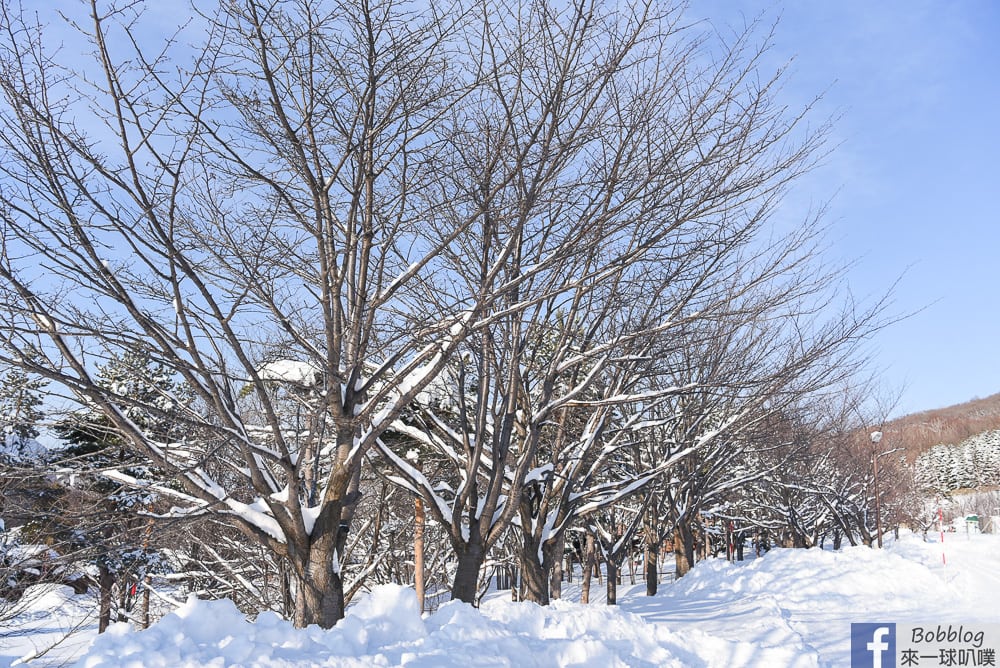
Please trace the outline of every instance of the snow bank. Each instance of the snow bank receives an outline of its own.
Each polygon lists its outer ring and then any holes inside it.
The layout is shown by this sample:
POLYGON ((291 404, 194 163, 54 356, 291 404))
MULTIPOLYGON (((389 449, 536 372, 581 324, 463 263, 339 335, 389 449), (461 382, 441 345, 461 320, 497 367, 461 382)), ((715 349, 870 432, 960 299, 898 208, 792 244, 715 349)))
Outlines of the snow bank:
POLYGON ((687 666, 702 663, 672 631, 645 623, 640 617, 602 606, 587 607, 561 602, 547 608, 528 603, 488 602, 481 611, 456 601, 446 604, 437 612, 422 620, 413 590, 393 585, 382 585, 349 610, 345 619, 332 630, 299 629, 267 612, 250 624, 229 601, 201 601, 194 598, 147 630, 135 633, 128 624, 116 624, 95 640, 88 654, 75 665, 82 667, 164 668, 206 666, 282 667, 287 666, 398 666, 467 668, 471 666, 609 666, 687 666))
MULTIPOLYGON (((249 624, 231 603, 192 600, 145 631, 137 632, 122 623, 96 639, 86 655, 73 654, 77 666, 175 667, 406 666, 415 668, 508 666, 605 667, 702 666, 821 667, 850 665, 850 623, 871 621, 916 622, 1000 622, 1000 538, 978 535, 945 543, 948 565, 941 564, 942 545, 909 535, 881 550, 859 547, 839 551, 775 549, 762 558, 741 563, 712 560, 701 563, 681 581, 663 585, 657 597, 645 597, 642 584, 619 587, 619 607, 558 601, 547 607, 511 602, 501 593, 478 609, 454 601, 422 619, 412 589, 382 585, 350 608, 345 619, 332 630, 297 629, 268 612, 249 624)), ((64 592, 58 600, 37 601, 38 609, 67 604, 64 592)), ((578 595, 579 580, 563 587, 569 599, 578 595)), ((603 590, 595 585, 592 598, 599 600, 603 590)))
POLYGON ((224 666, 273 667, 317 665, 356 666, 382 666, 399 665, 401 651, 426 635, 414 592, 401 587, 389 585, 379 587, 367 598, 351 608, 350 614, 334 629, 327 631, 314 627, 299 630, 270 612, 262 613, 253 624, 247 621, 231 601, 203 601, 192 597, 181 607, 144 631, 135 632, 129 624, 115 624, 95 640, 87 655, 75 665, 82 667, 163 668, 209 666, 220 668, 224 666))
POLYGON ((467 668, 472 666, 641 668, 738 665, 741 658, 758 660, 769 666, 816 666, 816 656, 799 645, 761 647, 745 642, 734 642, 689 629, 677 631, 615 608, 558 601, 548 607, 498 600, 488 601, 480 611, 459 602, 448 603, 435 613, 421 620, 413 590, 385 584, 350 609, 345 619, 332 630, 299 629, 267 612, 250 624, 229 601, 201 601, 194 598, 143 633, 118 623, 97 639, 78 667, 166 668, 208 666, 215 668, 242 666, 250 668, 297 666, 406 666, 426 668, 467 668))

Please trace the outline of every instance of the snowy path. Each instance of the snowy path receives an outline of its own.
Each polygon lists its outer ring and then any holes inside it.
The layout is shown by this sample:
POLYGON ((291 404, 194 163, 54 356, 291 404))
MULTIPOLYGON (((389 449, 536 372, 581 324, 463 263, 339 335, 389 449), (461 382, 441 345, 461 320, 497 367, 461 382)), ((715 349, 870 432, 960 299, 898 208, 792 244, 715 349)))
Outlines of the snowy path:
MULTIPOLYGON (((951 621, 1000 623, 1000 536, 946 534, 947 567, 941 564, 941 546, 934 534, 925 542, 918 536, 905 536, 900 542, 890 541, 884 553, 864 547, 846 548, 840 552, 809 550, 776 550, 763 559, 731 564, 721 560, 706 561, 678 583, 661 585, 658 597, 645 597, 643 585, 619 587, 619 601, 622 609, 687 637, 700 634, 707 665, 758 666, 842 666, 850 664, 850 626, 851 622, 892 621, 903 623, 951 621), (725 661, 707 651, 718 640, 735 643, 736 653, 725 661)), ((569 600, 579 600, 579 584, 564 586, 569 600)), ((595 584, 591 597, 603 603, 604 589, 595 584)))
MULTIPOLYGON (((758 647, 800 646, 802 660, 814 651, 819 667, 850 665, 850 623, 884 621, 907 623, 952 621, 1000 623, 1000 540, 993 536, 975 536, 946 542, 949 564, 941 565, 940 545, 935 541, 925 543, 913 535, 887 547, 884 553, 862 547, 848 548, 840 552, 782 551, 757 561, 735 564, 708 562, 666 591, 662 602, 628 598, 623 607, 644 616, 645 620, 679 629, 697 629, 716 637, 749 642, 758 647)), ((760 654, 731 665, 768 666, 760 654)))
POLYGON ((962 619, 986 622, 1000 622, 1000 551, 1000 537, 984 535, 967 535, 961 532, 945 534, 945 543, 941 545, 937 534, 930 534, 926 543, 914 539, 902 541, 892 547, 895 552, 911 560, 923 563, 946 583, 948 590, 965 603, 962 619), (946 557, 947 564, 942 564, 942 551, 946 557))

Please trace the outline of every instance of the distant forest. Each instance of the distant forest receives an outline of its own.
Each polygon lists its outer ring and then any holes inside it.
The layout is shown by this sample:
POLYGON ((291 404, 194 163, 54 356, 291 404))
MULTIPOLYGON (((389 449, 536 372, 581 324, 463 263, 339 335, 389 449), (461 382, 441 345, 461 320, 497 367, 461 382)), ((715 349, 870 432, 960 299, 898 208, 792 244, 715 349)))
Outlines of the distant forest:
POLYGON ((988 431, 1000 429, 1000 392, 984 398, 977 398, 961 404, 910 414, 887 423, 883 429, 886 446, 905 448, 908 461, 912 462, 921 454, 939 444, 958 444, 970 437, 988 431))

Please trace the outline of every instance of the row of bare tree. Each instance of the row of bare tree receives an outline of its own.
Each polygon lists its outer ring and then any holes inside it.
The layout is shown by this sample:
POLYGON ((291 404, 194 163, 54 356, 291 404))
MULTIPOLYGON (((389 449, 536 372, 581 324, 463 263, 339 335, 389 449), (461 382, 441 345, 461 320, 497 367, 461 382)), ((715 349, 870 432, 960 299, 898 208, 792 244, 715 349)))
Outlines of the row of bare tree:
POLYGON ((756 26, 723 40, 685 22, 680 9, 655 2, 504 3, 253 0, 201 4, 178 34, 162 38, 139 4, 90 1, 88 14, 69 21, 88 54, 66 53, 48 20, 6 1, 0 21, 0 296, 0 362, 46 378, 54 392, 94 413, 162 480, 107 466, 103 478, 169 499, 161 516, 206 518, 235 528, 280 571, 287 612, 298 625, 334 625, 352 591, 347 571, 375 572, 383 561, 349 555, 371 517, 369 471, 420 498, 451 551, 453 597, 474 602, 485 564, 504 541, 515 541, 528 598, 546 603, 571 528, 588 527, 608 565, 620 565, 632 534, 646 523, 652 549, 669 533, 690 563, 692 527, 730 495, 778 472, 829 428, 818 407, 859 377, 861 343, 882 325, 881 303, 861 308, 837 293, 838 277, 821 263, 818 218, 807 211, 794 224, 779 207, 792 184, 822 157, 826 125, 812 126, 778 101, 782 74, 765 72, 756 26), (128 352, 169 373, 174 387, 145 398, 99 378, 98 369, 128 352), (171 422, 169 431, 150 429, 137 414, 171 422))
MULTIPOLYGON (((581 601, 590 601, 591 576, 606 577, 608 603, 615 603, 622 571, 645 578, 647 594, 654 595, 663 577, 682 577, 696 561, 714 555, 743 560, 746 550, 761 552, 772 546, 809 547, 829 541, 873 544, 877 537, 873 514, 875 500, 871 450, 856 434, 806 428, 788 419, 772 421, 753 445, 734 440, 687 457, 589 512, 581 513, 557 542, 550 540, 540 556, 525 549, 532 539, 517 522, 491 550, 477 577, 473 603, 494 586, 513 589, 515 598, 542 602, 563 597, 563 582, 582 576, 581 601), (723 464, 709 466, 705 456, 723 464)), ((265 609, 293 616, 295 586, 287 564, 212 514, 194 518, 171 517, 169 500, 150 494, 147 487, 162 480, 162 473, 143 469, 140 458, 124 455, 116 433, 100 430, 101 416, 76 413, 56 425, 69 444, 44 456, 14 458, 3 454, 0 514, 11 531, 0 534, 0 576, 5 584, 0 621, 10 621, 32 597, 22 597, 29 586, 42 583, 70 584, 79 592, 93 587, 101 631, 114 619, 145 625, 190 594, 230 598, 251 616, 265 609), (121 485, 100 473, 124 470, 139 476, 134 485, 121 485)), ((420 519, 422 499, 392 479, 394 466, 376 457, 363 471, 358 516, 344 553, 345 600, 375 583, 415 584, 424 609, 434 609, 454 588, 458 564, 446 525, 420 519)), ((903 458, 883 460, 881 486, 883 527, 888 532, 903 523, 925 531, 929 523, 903 458)), ((449 482, 445 457, 411 439, 408 461, 414 461, 444 488, 449 482)), ((32 432, 36 426, 23 419, 3 425, 8 432, 32 432)), ((522 499, 522 513, 536 514, 540 499, 530 495, 522 499)), ((309 428, 301 422, 288 425, 302 441, 310 438, 309 428)), ((136 392, 149 381, 115 373, 136 392)), ((394 444, 402 447, 406 438, 393 430, 394 444)), ((623 469, 635 464, 627 458, 618 464, 623 469)), ((276 396, 288 388, 275 385, 276 396)))

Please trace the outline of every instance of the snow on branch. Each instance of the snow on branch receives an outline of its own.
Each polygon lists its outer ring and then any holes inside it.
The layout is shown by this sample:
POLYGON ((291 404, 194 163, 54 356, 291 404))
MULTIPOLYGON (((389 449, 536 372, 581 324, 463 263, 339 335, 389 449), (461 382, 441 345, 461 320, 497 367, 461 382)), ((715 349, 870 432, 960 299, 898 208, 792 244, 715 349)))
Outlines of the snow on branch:
POLYGON ((447 525, 452 525, 452 509, 450 504, 442 497, 436 491, 424 474, 413 466, 404 458, 398 455, 380 439, 376 439, 375 446, 381 454, 391 461, 395 468, 403 474, 402 476, 393 476, 389 478, 411 492, 431 500, 434 506, 438 520, 447 525))

